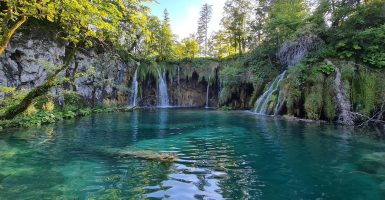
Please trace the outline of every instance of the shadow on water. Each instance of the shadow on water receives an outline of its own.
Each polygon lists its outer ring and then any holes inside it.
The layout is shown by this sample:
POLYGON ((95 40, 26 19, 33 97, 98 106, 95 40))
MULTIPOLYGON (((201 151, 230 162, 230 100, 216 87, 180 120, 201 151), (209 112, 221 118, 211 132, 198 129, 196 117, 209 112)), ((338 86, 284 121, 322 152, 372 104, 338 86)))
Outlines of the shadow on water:
POLYGON ((106 199, 122 198, 141 199, 145 198, 154 199, 168 198, 173 199, 355 199, 383 199, 385 188, 385 146, 382 140, 361 134, 356 131, 329 125, 318 125, 301 122, 289 122, 242 112, 219 112, 210 110, 176 109, 161 109, 140 111, 129 113, 102 114, 38 128, 14 130, 0 136, 0 199, 21 199, 28 198, 37 199, 66 198, 85 199, 89 198, 106 199), (147 150, 155 152, 172 152, 178 154, 178 161, 171 163, 125 157, 109 153, 113 148, 126 151, 137 150, 147 150))

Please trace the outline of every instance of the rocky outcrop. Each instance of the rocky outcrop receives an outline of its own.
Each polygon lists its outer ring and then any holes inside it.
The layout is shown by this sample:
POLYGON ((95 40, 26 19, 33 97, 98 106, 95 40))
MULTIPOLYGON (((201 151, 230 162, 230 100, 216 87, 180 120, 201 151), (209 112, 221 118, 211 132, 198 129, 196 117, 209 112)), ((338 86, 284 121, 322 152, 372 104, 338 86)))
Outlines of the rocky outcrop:
MULTIPOLYGON (((29 89, 43 84, 47 77, 47 73, 55 67, 61 66, 66 55, 66 44, 58 39, 48 37, 39 33, 33 32, 29 34, 19 33, 15 35, 6 50, 3 56, 0 57, 0 86, 15 87, 18 89, 29 89)), ((76 73, 83 73, 84 76, 76 77, 75 82, 76 89, 89 103, 102 102, 106 99, 112 100, 116 102, 125 102, 127 99, 118 99, 119 85, 126 85, 125 78, 130 67, 126 64, 117 56, 108 52, 97 52, 93 49, 80 49, 77 52, 69 69, 62 73, 62 76, 72 77, 76 73), (91 75, 86 75, 91 68, 95 68, 95 73, 91 75)), ((59 91, 62 87, 52 89, 53 94, 59 91)))

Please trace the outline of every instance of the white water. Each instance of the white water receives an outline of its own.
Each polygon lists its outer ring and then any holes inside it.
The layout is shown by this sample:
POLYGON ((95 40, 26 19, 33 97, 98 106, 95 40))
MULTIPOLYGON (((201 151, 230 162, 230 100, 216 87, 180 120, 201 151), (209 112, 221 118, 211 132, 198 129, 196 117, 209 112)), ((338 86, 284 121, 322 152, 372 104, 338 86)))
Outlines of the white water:
POLYGON ((205 108, 209 108, 209 96, 210 82, 210 78, 209 76, 208 81, 206 95, 206 103, 205 108))
POLYGON ((158 68, 158 76, 159 80, 158 87, 158 107, 167 107, 171 106, 169 104, 168 89, 166 79, 166 73, 164 72, 162 73, 158 68))
POLYGON ((281 105, 281 94, 282 96, 281 92, 279 92, 277 102, 274 113, 275 117, 276 116, 279 114, 279 109, 281 105))
POLYGON ((276 78, 271 84, 268 89, 257 101, 256 106, 254 112, 260 114, 270 114, 268 113, 267 112, 267 107, 272 94, 278 90, 279 85, 284 78, 286 71, 284 71, 284 72, 277 76, 276 78))
POLYGON ((136 69, 136 70, 134 74, 131 87, 131 91, 130 95, 131 95, 129 98, 129 106, 132 107, 136 107, 137 105, 138 88, 139 84, 137 78, 138 71, 139 69, 139 65, 136 69))

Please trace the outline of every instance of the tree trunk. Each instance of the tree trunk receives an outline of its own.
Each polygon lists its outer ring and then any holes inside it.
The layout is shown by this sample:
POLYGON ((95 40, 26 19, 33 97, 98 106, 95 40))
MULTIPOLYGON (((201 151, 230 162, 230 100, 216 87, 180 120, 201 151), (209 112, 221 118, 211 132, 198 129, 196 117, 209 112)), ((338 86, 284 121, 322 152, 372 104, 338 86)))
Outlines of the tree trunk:
POLYGON ((11 39, 14 34, 19 27, 26 22, 28 18, 25 16, 23 16, 11 29, 7 30, 3 30, 4 32, 4 34, 1 39, 0 44, 0 57, 3 54, 11 39))
POLYGON ((75 64, 72 74, 71 79, 72 90, 75 92, 77 91, 77 87, 75 82, 76 78, 76 74, 78 69, 78 65, 79 65, 76 58, 76 54, 75 56, 74 54, 75 64))
POLYGON ((33 89, 21 100, 21 102, 7 109, 4 114, 0 117, 1 120, 10 120, 14 118, 19 114, 25 111, 32 103, 34 99, 41 96, 46 94, 51 88, 60 84, 60 83, 56 81, 56 78, 60 72, 66 69, 70 64, 73 56, 74 56, 78 46, 74 46, 70 54, 67 58, 63 66, 56 70, 55 73, 50 76, 44 84, 33 89))

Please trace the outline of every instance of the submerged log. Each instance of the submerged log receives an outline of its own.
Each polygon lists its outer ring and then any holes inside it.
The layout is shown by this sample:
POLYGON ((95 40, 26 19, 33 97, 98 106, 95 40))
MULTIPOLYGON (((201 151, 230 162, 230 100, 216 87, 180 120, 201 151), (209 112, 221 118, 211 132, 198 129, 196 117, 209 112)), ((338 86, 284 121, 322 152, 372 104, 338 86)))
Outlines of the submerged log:
POLYGON ((139 159, 150 160, 152 160, 164 162, 174 162, 178 159, 177 154, 173 153, 162 153, 146 150, 140 150, 138 151, 125 151, 119 152, 120 157, 131 157, 139 159))
POLYGON ((107 150, 100 150, 99 152, 104 153, 102 154, 107 154, 110 156, 115 156, 123 158, 132 158, 145 160, 149 160, 163 162, 170 163, 174 162, 178 160, 178 157, 176 153, 170 152, 159 152, 148 150, 143 150, 131 149, 127 150, 115 149, 109 149, 107 150))

